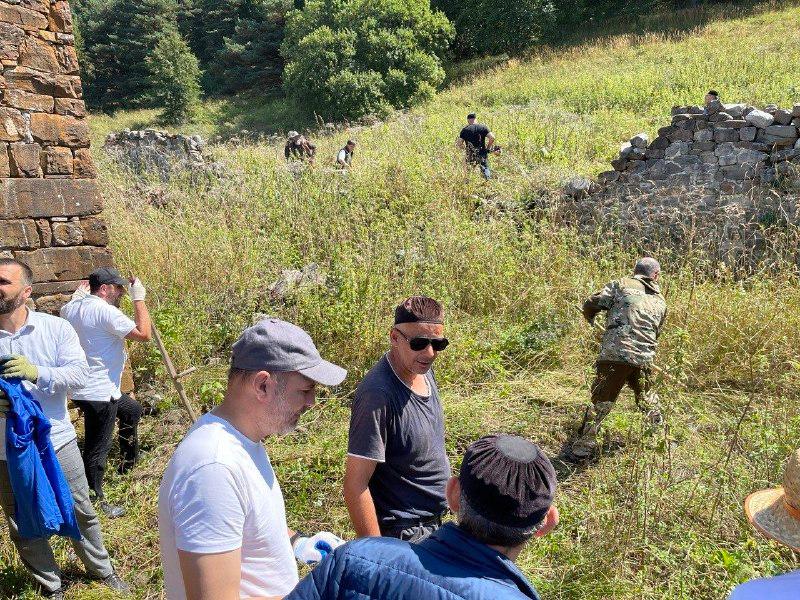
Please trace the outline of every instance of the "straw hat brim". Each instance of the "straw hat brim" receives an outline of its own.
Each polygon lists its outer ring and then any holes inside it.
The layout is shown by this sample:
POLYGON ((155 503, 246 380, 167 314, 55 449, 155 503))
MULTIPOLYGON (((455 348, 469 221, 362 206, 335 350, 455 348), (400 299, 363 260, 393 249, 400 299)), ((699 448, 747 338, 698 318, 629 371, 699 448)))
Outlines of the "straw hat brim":
POLYGON ((791 515, 785 503, 784 487, 762 490, 752 493, 745 499, 744 506, 746 515, 755 528, 766 536, 783 544, 796 551, 800 551, 800 520, 791 515))

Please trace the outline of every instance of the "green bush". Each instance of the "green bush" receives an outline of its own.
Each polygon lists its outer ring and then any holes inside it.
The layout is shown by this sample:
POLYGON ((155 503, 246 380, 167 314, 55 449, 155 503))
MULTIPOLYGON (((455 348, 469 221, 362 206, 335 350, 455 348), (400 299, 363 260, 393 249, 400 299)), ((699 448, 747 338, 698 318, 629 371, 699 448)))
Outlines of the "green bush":
POLYGON ((164 124, 178 124, 190 121, 195 114, 199 103, 200 91, 199 81, 200 71, 197 58, 192 54, 187 44, 175 29, 160 39, 146 61, 149 68, 154 97, 163 108, 160 119, 164 124))
POLYGON ((452 25, 441 12, 432 10, 426 0, 311 0, 302 9, 290 12, 287 18, 286 35, 280 50, 287 62, 284 74, 284 89, 299 105, 328 119, 356 118, 369 114, 379 114, 391 108, 403 108, 430 98, 445 76, 440 61, 455 33, 452 25))

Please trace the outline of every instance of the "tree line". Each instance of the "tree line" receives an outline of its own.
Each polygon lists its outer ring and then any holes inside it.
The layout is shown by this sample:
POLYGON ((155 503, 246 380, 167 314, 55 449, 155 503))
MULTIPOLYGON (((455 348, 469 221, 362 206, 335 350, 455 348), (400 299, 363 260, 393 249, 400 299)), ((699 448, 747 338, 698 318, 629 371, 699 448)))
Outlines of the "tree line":
POLYGON ((567 33, 626 14, 646 13, 656 9, 699 4, 699 0, 202 0, 72 0, 86 101, 93 109, 111 112, 120 108, 161 107, 164 123, 191 121, 201 96, 221 96, 246 91, 263 94, 284 94, 303 110, 330 120, 353 119, 407 107, 430 98, 445 79, 444 62, 497 53, 517 53, 541 43, 557 44, 567 33))

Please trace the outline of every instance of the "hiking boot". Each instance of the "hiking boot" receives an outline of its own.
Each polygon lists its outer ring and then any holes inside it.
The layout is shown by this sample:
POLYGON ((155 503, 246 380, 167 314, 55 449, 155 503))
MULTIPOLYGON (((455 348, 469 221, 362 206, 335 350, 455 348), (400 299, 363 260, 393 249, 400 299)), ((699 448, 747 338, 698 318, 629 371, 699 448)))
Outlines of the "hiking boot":
POLYGON ((112 574, 106 577, 101 580, 103 584, 112 589, 122 594, 127 595, 131 595, 131 590, 128 584, 123 580, 114 572, 112 574))
POLYGON ((587 463, 594 455, 597 448, 577 441, 564 450, 560 456, 562 460, 575 464, 587 463))
POLYGON ((113 519, 121 517, 125 515, 126 513, 125 509, 121 507, 112 505, 105 501, 100 501, 100 508, 102 511, 108 518, 113 519))

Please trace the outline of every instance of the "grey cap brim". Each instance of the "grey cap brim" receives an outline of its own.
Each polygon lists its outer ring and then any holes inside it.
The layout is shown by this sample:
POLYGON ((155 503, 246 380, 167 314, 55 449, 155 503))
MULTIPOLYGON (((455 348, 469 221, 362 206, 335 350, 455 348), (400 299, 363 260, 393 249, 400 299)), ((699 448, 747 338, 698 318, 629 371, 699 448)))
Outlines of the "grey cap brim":
POLYGON ((336 386, 343 382, 347 374, 347 370, 327 361, 323 360, 313 367, 298 370, 301 374, 325 386, 336 386))

